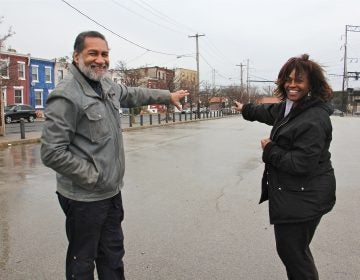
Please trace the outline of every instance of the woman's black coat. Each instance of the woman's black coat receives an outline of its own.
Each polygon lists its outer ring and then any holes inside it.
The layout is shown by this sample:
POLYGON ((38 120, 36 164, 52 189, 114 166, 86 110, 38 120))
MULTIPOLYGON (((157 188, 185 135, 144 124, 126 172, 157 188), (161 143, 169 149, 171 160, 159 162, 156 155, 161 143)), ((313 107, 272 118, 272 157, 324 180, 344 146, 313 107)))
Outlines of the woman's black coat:
POLYGON ((244 105, 242 112, 244 119, 251 121, 258 121, 273 126, 270 137, 272 141, 265 146, 262 157, 265 164, 265 169, 262 181, 262 192, 260 203, 269 199, 269 206, 270 224, 306 221, 320 216, 330 211, 335 203, 335 195, 336 183, 333 168, 331 164, 329 148, 332 137, 332 125, 329 117, 333 110, 329 104, 316 99, 306 98, 291 110, 288 116, 284 118, 285 102, 274 104, 263 104, 259 105, 249 104, 244 105))

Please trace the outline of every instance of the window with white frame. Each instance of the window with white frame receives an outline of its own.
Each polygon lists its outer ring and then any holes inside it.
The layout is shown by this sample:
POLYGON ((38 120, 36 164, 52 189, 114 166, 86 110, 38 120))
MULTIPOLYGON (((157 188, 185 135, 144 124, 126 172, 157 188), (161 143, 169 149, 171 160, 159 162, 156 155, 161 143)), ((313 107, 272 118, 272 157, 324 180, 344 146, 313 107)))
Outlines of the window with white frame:
POLYGON ((36 89, 35 92, 35 108, 42 108, 43 106, 43 90, 39 89, 36 89))
POLYGON ((0 74, 2 78, 9 78, 9 60, 7 59, 1 59, 0 62, 0 74))
POLYGON ((22 104, 23 102, 23 87, 14 87, 14 103, 17 104, 22 104))
POLYGON ((19 80, 24 80, 25 78, 25 62, 18 61, 18 76, 19 80))
POLYGON ((39 80, 38 65, 33 65, 31 66, 32 74, 32 81, 38 82, 39 80))
POLYGON ((52 68, 48 66, 45 66, 45 82, 47 83, 51 83, 52 81, 51 72, 52 68))
POLYGON ((57 70, 57 73, 58 81, 63 80, 64 76, 64 71, 62 69, 58 69, 60 70, 57 70))
POLYGON ((2 100, 3 100, 5 107, 7 104, 7 99, 6 88, 7 90, 6 86, 2 87, 1 88, 2 100))

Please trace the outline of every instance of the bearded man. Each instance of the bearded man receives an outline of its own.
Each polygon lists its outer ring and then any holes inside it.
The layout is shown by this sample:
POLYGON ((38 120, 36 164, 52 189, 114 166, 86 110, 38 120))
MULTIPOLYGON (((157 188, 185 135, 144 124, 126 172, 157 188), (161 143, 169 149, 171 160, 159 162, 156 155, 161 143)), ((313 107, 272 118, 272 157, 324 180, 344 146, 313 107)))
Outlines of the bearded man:
POLYGON ((42 134, 41 157, 44 164, 56 171, 57 189, 58 199, 66 217, 66 232, 69 244, 68 245, 66 261, 66 279, 89 280, 94 278, 95 264, 99 280, 125 279, 123 260, 124 253, 123 232, 121 226, 124 214, 121 193, 125 166, 123 142, 119 110, 122 106, 128 108, 152 104, 167 104, 171 103, 180 108, 180 99, 189 94, 182 90, 172 93, 166 90, 127 87, 115 83, 106 75, 109 65, 109 48, 105 37, 97 31, 87 31, 79 34, 75 39, 73 58, 69 73, 48 97, 45 110, 45 121, 42 134))

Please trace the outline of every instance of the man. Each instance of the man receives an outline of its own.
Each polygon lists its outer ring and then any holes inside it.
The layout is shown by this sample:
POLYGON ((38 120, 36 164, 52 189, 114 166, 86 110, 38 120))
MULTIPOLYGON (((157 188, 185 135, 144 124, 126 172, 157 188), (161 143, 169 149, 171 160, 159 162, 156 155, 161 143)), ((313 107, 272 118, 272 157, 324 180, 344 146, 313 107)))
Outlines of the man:
POLYGON ((56 88, 48 97, 45 112, 45 122, 42 135, 41 157, 44 164, 56 171, 58 200, 66 216, 66 232, 69 243, 66 260, 66 279, 94 279, 94 273, 95 263, 99 279, 125 279, 122 259, 124 255, 123 235, 121 225, 123 218, 123 210, 121 194, 125 166, 124 157, 124 152, 119 111, 120 107, 133 107, 156 103, 173 104, 180 108, 180 99, 188 95, 187 91, 179 91, 172 93, 166 90, 153 90, 142 88, 130 88, 113 83, 106 75, 109 65, 109 50, 107 42, 103 35, 95 31, 87 31, 79 34, 75 40, 73 56, 73 63, 70 67, 70 73, 56 88))

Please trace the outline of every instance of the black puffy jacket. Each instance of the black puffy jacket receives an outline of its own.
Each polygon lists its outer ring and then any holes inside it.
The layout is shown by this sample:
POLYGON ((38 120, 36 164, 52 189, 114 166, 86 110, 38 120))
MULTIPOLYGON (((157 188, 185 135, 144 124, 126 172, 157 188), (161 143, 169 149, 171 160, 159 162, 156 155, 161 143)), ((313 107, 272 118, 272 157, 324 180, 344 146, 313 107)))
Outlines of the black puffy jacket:
POLYGON ((268 199, 269 205, 270 224, 280 223, 299 222, 309 220, 327 213, 333 208, 336 199, 335 194, 336 184, 334 172, 331 162, 329 148, 332 137, 332 127, 330 117, 333 111, 330 105, 320 100, 306 98, 293 109, 284 119, 285 102, 274 104, 263 104, 259 105, 249 104, 244 105, 242 112, 244 119, 251 121, 258 121, 273 126, 270 137, 271 141, 264 149, 262 158, 265 164, 265 169, 262 181, 262 191, 260 203, 268 199))

